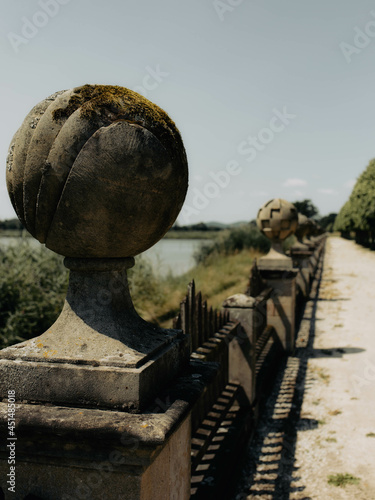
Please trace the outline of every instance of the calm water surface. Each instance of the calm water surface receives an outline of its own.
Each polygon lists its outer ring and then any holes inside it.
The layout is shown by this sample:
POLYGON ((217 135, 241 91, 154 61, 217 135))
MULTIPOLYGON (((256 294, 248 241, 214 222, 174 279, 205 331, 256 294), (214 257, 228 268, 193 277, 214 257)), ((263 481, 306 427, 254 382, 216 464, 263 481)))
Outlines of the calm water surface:
MULTIPOLYGON (((141 255, 151 262, 154 272, 160 276, 165 276, 169 273, 175 276, 182 275, 195 265, 193 256, 195 252, 202 244, 209 240, 187 239, 163 239, 141 255)), ((20 238, 6 237, 0 237, 0 244, 2 247, 12 245, 16 245, 20 243, 20 238)), ((27 242, 35 248, 41 245, 33 238, 26 238, 27 242)))
POLYGON ((150 261, 155 272, 162 276, 164 276, 170 273, 175 276, 183 274, 193 267, 194 267, 195 263, 193 256, 194 254, 206 240, 190 239, 162 239, 154 246, 142 254, 146 258, 150 261))

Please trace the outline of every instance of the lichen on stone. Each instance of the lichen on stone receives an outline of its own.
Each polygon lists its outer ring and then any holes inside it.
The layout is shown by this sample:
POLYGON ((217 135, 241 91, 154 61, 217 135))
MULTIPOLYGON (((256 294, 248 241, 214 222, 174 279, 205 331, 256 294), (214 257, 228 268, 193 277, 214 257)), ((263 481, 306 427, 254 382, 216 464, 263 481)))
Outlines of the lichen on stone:
POLYGON ((56 109, 53 114, 54 120, 67 119, 80 108, 80 116, 98 127, 102 126, 103 122, 108 124, 118 120, 124 120, 138 124, 152 132, 160 141, 172 156, 186 162, 183 145, 176 125, 162 109, 141 95, 129 89, 120 86, 104 85, 91 85, 87 84, 75 89, 66 107, 56 109))

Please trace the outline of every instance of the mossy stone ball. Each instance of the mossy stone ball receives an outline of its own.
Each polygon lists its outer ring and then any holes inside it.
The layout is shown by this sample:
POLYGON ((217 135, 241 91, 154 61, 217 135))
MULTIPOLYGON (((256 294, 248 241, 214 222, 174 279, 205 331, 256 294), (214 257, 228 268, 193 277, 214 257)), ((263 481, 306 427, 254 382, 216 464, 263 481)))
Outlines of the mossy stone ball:
POLYGON ((283 199, 277 198, 269 201, 260 208, 257 217, 257 224, 259 229, 270 239, 276 241, 282 241, 295 232, 298 226, 298 212, 293 204, 283 199))
POLYGON ((97 85, 85 85, 69 90, 57 92, 36 105, 27 116, 12 140, 7 160, 7 186, 12 203, 21 222, 32 235, 50 249, 64 256, 76 258, 119 258, 132 257, 146 250, 162 238, 175 221, 183 205, 188 185, 188 166, 182 139, 175 124, 163 110, 135 92, 119 86, 97 85))

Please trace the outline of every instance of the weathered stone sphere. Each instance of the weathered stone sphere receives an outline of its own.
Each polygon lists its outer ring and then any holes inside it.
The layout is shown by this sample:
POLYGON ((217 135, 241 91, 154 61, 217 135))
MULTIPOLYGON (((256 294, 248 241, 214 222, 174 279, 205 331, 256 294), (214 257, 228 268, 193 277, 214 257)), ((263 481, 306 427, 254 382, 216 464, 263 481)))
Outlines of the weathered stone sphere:
POLYGON ((7 161, 7 186, 12 203, 22 223, 31 234, 53 251, 69 257, 88 258, 119 258, 137 255, 156 243, 173 224, 183 205, 188 185, 188 171, 186 155, 180 134, 174 123, 164 111, 140 95, 123 87, 100 85, 85 85, 70 90, 57 92, 36 105, 27 116, 12 140, 7 161))
POLYGON ((295 234, 297 237, 300 242, 305 237, 309 230, 309 220, 306 215, 299 213, 298 214, 298 226, 295 232, 295 234))
POLYGON ((282 241, 295 232, 298 225, 298 214, 297 210, 293 204, 283 199, 274 199, 269 201, 260 208, 257 217, 257 224, 259 228, 269 239, 277 241, 282 241))
POLYGON ((306 225, 306 231, 305 235, 308 239, 309 238, 315 234, 317 224, 316 223, 313 219, 309 218, 307 218, 306 225))

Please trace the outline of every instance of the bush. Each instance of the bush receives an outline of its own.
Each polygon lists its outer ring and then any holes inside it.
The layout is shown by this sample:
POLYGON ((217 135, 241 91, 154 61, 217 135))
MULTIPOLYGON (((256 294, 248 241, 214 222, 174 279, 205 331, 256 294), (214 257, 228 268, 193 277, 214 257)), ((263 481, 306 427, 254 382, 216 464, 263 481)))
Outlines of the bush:
POLYGON ((194 254, 194 258, 197 264, 206 262, 209 256, 217 254, 222 255, 228 255, 236 253, 246 249, 253 249, 265 253, 269 252, 270 242, 261 232, 258 228, 249 225, 245 225, 230 230, 222 231, 214 241, 202 245, 198 251, 194 254))
MULTIPOLYGON (((40 335, 49 329, 58 317, 62 309, 68 285, 68 271, 63 264, 63 257, 56 254, 42 247, 37 248, 27 242, 20 239, 19 244, 5 248, 0 248, 0 349, 40 335)), ((151 264, 142 257, 137 257, 137 263, 135 267, 128 271, 130 289, 135 306, 142 310, 142 305, 148 301, 158 305, 167 299, 161 293, 158 280, 152 270, 151 264)))
POLYGON ((166 297, 162 293, 160 287, 161 280, 154 272, 151 263, 141 255, 136 257, 136 263, 134 267, 127 271, 128 275, 129 288, 134 305, 136 309, 142 311, 145 303, 151 302, 155 305, 160 305, 166 301, 166 297))
POLYGON ((334 229, 341 232, 343 236, 349 236, 351 231, 355 231, 356 235, 356 241, 361 244, 375 248, 375 160, 371 160, 366 168, 359 177, 348 200, 341 209, 335 221, 334 229))
POLYGON ((42 247, 35 248, 26 242, 21 242, 16 246, 11 246, 5 249, 0 247, 0 348, 5 347, 39 335, 48 329, 56 319, 61 311, 66 293, 68 281, 68 274, 62 263, 63 258, 42 247))

